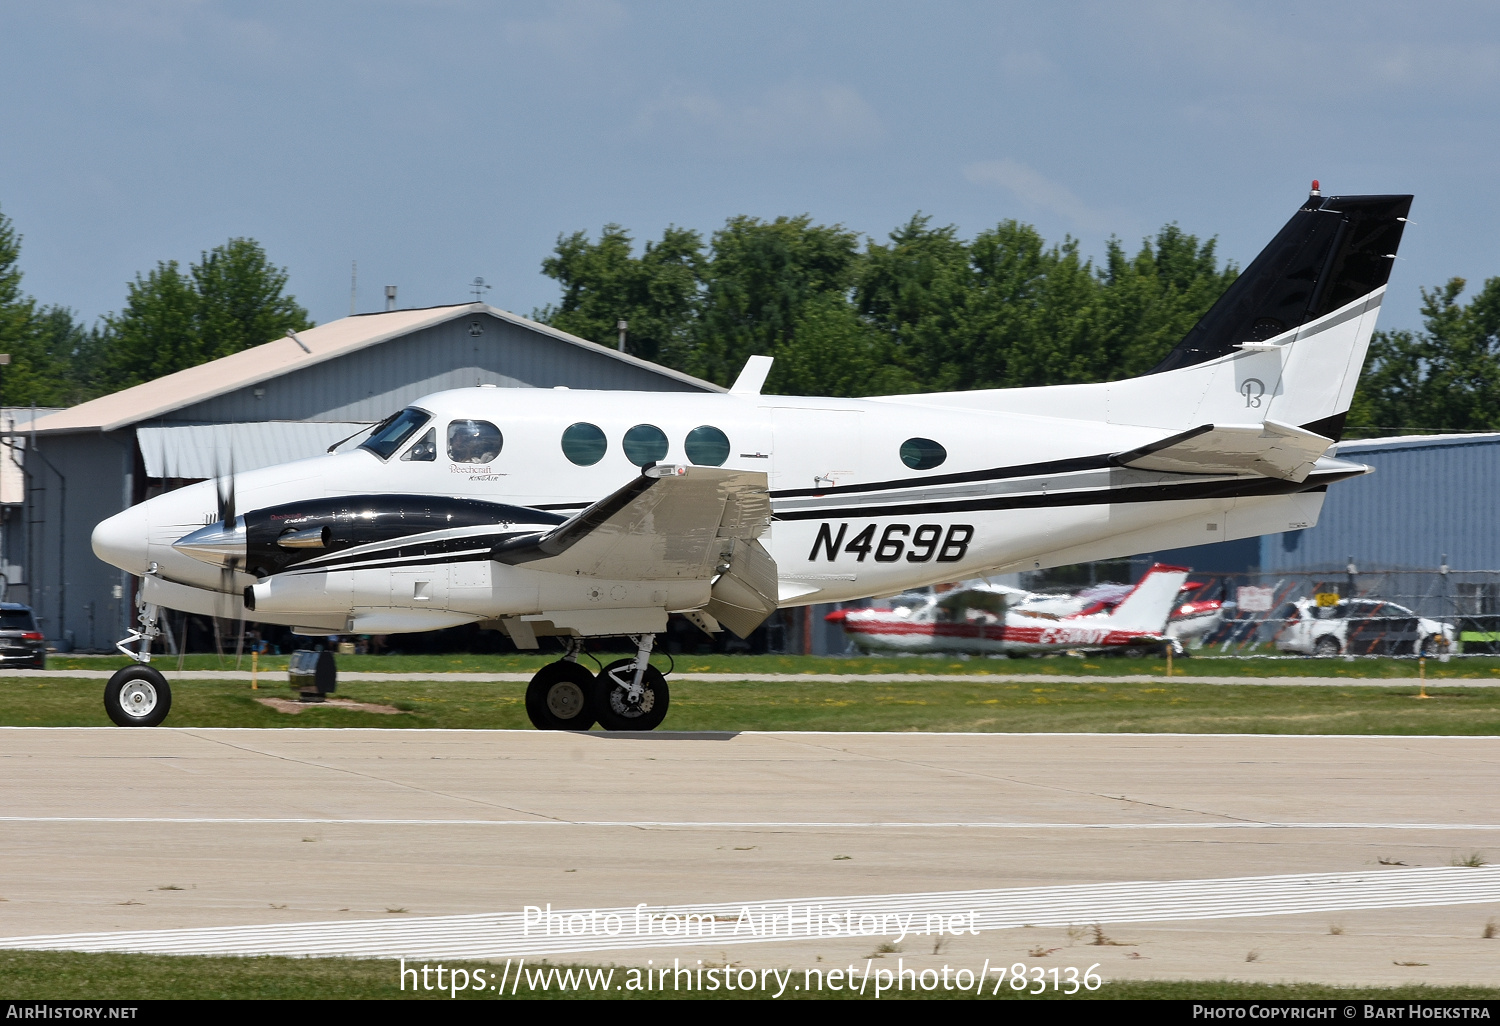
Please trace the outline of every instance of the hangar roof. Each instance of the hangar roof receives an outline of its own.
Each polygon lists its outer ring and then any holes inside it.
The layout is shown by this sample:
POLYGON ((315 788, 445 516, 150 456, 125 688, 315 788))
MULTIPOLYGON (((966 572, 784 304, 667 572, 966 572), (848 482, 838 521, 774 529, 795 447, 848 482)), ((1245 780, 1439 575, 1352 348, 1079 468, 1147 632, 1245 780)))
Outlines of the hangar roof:
POLYGON ((1337 455, 1344 456, 1407 449, 1492 444, 1500 440, 1500 433, 1487 432, 1392 436, 1342 441, 1336 447, 1337 455))
POLYGON ((308 351, 289 336, 98 398, 39 419, 34 427, 38 434, 117 430, 221 395, 359 351, 459 317, 484 313, 552 338, 708 391, 725 391, 720 386, 589 341, 481 302, 449 306, 356 315, 296 333, 308 351))

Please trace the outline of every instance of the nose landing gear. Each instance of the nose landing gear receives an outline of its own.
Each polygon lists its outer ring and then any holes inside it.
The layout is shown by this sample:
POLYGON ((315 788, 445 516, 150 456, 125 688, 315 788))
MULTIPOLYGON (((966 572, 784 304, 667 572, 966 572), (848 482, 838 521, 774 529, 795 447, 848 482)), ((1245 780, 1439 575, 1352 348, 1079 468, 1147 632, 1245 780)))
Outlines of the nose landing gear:
POLYGON ((582 647, 582 639, 570 639, 564 658, 541 668, 529 683, 526 694, 526 713, 535 727, 544 730, 588 730, 596 721, 608 731, 653 730, 663 722, 670 698, 664 674, 648 663, 655 635, 636 635, 637 656, 612 662, 596 676, 575 661, 582 647))
POLYGON ((116 645, 120 651, 136 660, 137 664, 117 671, 109 678, 104 693, 104 704, 107 715, 118 726, 155 726, 164 721, 170 710, 172 698, 169 684, 161 673, 149 666, 151 641, 161 633, 158 626, 158 606, 141 602, 137 619, 140 626, 132 630, 129 636, 116 645), (127 646, 139 641, 139 651, 133 651, 127 646))

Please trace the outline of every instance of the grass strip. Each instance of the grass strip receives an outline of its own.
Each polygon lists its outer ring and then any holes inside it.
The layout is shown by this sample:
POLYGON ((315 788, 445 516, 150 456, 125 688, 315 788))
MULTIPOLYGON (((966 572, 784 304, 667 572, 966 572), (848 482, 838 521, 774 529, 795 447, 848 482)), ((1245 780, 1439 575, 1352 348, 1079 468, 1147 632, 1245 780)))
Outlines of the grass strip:
MULTIPOLYGON (((856 657, 713 655, 658 656, 652 660, 666 670, 675 662, 675 672, 753 674, 1001 674, 1104 675, 1166 674, 1166 661, 1154 658, 1083 658, 1064 656, 1016 659, 942 656, 856 657)), ((1419 670, 1415 659, 1379 657, 1339 658, 1244 658, 1203 655, 1173 661, 1175 672, 1182 675, 1238 677, 1299 676, 1350 679, 1416 677, 1419 670)), ((531 673, 557 658, 557 653, 526 655, 449 654, 445 655, 338 655, 339 669, 353 672, 424 673, 447 672, 484 673, 531 673)), ((1495 680, 1500 687, 1500 657, 1470 657, 1441 662, 1428 659, 1425 670, 1429 679, 1495 680)), ((50 669, 111 670, 131 664, 124 656, 52 655, 47 658, 50 669)), ((188 670, 251 670, 251 659, 247 654, 237 664, 233 655, 191 654, 181 662, 188 670)), ((284 681, 288 655, 262 657, 258 667, 268 676, 284 681)), ((177 669, 178 657, 158 656, 153 663, 159 670, 177 669)), ((598 659, 606 663, 627 653, 600 650, 598 659)))
MULTIPOLYGON (((631 969, 615 966, 605 990, 577 986, 580 970, 598 973, 612 967, 530 963, 527 967, 539 976, 524 977, 512 996, 509 983, 503 998, 497 989, 451 991, 399 989, 398 963, 388 960, 329 958, 241 957, 0 951, 0 993, 8 1000, 137 1000, 352 999, 361 1000, 666 999, 768 999, 776 996, 777 985, 733 990, 646 989, 639 969, 633 978, 643 989, 631 989, 631 969), (574 987, 563 986, 572 970, 574 987)), ((997 996, 987 985, 982 996, 987 999, 1115 999, 1196 1000, 1257 999, 1495 1000, 1500 997, 1500 987, 1403 985, 1388 987, 1345 987, 1307 983, 1280 984, 1232 981, 1140 981, 1107 982, 1096 991, 1082 991, 1070 997, 1050 990, 1034 997, 1002 985, 997 996)), ((796 969, 782 994, 781 999, 860 999, 859 992, 806 989, 804 970, 796 969)), ((976 999, 975 993, 938 988, 932 991, 888 991, 881 999, 976 999)), ((477 968, 498 978, 505 963, 460 963, 467 976, 477 968)))
MULTIPOLYGON (((1416 688, 1406 687, 1223 685, 1162 682, 941 682, 916 677, 896 682, 673 682, 666 729, 684 731, 780 730, 1454 735, 1500 735, 1500 688, 1427 688, 1431 701, 1416 701, 1416 688)), ((331 727, 529 729, 524 707, 525 684, 415 681, 344 682, 334 697, 392 710, 386 713, 326 705, 303 706, 294 714, 266 706, 260 698, 288 703, 292 693, 281 678, 256 691, 239 681, 183 681, 173 686, 173 708, 166 725, 178 727, 331 727)), ((100 681, 60 678, 0 678, 0 726, 107 726, 100 681)))

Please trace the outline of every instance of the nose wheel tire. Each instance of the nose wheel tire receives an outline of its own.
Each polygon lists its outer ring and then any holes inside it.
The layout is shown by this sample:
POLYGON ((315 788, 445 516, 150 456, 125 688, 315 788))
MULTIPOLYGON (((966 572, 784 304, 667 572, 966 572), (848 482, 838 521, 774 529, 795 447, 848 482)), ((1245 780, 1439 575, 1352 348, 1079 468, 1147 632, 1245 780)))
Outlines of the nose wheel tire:
POLYGON ((121 669, 111 676, 105 688, 104 697, 105 710, 114 724, 127 727, 153 727, 163 722, 170 710, 172 700, 170 686, 162 674, 149 666, 137 665, 121 669))
POLYGON ((593 725, 595 718, 590 697, 595 686, 593 674, 577 663, 564 660, 546 665, 533 677, 527 688, 525 703, 528 716, 535 727, 541 730, 565 730, 586 731, 593 725))
POLYGON ((632 695, 630 686, 633 680, 635 661, 628 658, 609 663, 597 676, 594 694, 594 713, 600 725, 610 731, 652 731, 664 721, 669 702, 669 692, 665 676, 656 668, 648 665, 643 673, 639 692, 632 695))

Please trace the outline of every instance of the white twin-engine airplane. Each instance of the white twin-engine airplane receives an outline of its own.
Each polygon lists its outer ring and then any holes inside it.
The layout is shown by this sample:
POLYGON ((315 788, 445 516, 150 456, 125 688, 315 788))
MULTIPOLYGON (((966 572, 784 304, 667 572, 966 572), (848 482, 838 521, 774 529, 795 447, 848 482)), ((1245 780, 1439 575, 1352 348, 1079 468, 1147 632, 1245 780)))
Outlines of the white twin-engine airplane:
POLYGON ((1309 199, 1159 366, 1142 377, 1105 383, 847 399, 762 396, 770 358, 753 356, 726 395, 472 388, 430 394, 377 426, 359 448, 182 488, 133 507, 97 525, 92 544, 99 558, 142 578, 140 625, 120 647, 139 641, 138 664, 118 672, 105 693, 115 723, 154 726, 171 704, 167 682, 146 664, 160 607, 287 625, 308 634, 414 632, 476 622, 502 630, 522 649, 546 635, 565 638, 566 655, 538 672, 527 691, 527 711, 540 729, 654 729, 666 713, 669 689, 648 656, 670 613, 681 613, 703 629, 747 635, 778 608, 886 595, 925 585, 1310 527, 1317 521, 1326 486, 1370 469, 1324 455, 1341 433, 1410 207, 1410 195, 1322 197, 1315 184, 1309 199), (592 675, 574 659, 585 637, 631 636, 638 653, 592 675))

